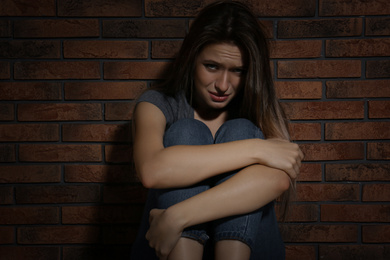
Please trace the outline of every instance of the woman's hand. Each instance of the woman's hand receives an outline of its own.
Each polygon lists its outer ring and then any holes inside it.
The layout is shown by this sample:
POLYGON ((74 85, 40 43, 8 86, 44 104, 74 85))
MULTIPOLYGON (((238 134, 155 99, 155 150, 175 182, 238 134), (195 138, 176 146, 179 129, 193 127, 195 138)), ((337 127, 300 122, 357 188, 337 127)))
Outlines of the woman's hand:
POLYGON ((150 247, 154 248, 156 253, 160 260, 166 260, 170 253, 177 243, 181 235, 183 229, 178 225, 179 221, 174 220, 177 219, 171 215, 167 210, 157 209, 152 209, 150 212, 149 223, 150 221, 150 228, 146 234, 146 238, 149 242, 150 247))
POLYGON ((304 156, 298 145, 290 142, 283 139, 275 138, 270 138, 272 139, 262 140, 266 142, 266 145, 263 144, 260 149, 261 154, 260 157, 260 164, 268 166, 274 168, 282 170, 288 174, 291 179, 296 179, 298 175, 301 166, 301 162, 304 156))

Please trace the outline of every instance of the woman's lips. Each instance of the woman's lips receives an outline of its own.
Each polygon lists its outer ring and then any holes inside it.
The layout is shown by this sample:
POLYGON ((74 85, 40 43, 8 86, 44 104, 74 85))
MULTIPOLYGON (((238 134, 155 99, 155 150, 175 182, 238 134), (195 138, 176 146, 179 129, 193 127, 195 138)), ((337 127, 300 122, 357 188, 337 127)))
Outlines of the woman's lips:
POLYGON ((216 102, 223 102, 227 100, 229 96, 230 95, 219 95, 215 93, 209 92, 212 100, 216 102))

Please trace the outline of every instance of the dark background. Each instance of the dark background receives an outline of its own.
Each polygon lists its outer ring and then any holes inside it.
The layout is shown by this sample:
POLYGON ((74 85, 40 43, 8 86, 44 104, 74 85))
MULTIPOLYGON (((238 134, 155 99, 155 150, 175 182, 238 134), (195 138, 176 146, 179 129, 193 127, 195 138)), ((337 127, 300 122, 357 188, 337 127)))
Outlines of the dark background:
MULTIPOLYGON (((133 101, 139 93, 160 77, 160 73, 174 56, 195 14, 210 1, 192 0, 1 0, 0 6, 0 259, 128 259, 130 248, 135 236, 147 191, 139 184, 132 167, 131 124, 133 101)), ((272 63, 278 94, 291 120, 292 139, 299 143, 306 156, 297 188, 297 202, 293 204, 288 224, 280 224, 287 249, 287 259, 390 259, 390 100, 390 5, 388 0, 252 0, 247 2, 267 29, 272 47, 272 63)))

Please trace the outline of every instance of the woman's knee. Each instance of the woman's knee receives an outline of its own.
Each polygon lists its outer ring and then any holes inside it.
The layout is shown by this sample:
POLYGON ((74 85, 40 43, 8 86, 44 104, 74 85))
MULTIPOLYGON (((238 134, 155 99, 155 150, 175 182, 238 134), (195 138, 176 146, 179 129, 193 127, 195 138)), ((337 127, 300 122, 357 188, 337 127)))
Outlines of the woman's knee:
POLYGON ((264 136, 261 130, 254 124, 250 120, 243 118, 240 118, 227 121, 220 127, 216 134, 215 141, 217 143, 229 142, 232 141, 250 139, 255 138, 259 138, 264 139, 264 136))
POLYGON ((192 119, 182 119, 177 121, 168 128, 165 133, 164 138, 164 146, 167 147, 175 145, 198 145, 213 144, 213 138, 211 133, 208 127, 202 122, 198 120, 192 119))

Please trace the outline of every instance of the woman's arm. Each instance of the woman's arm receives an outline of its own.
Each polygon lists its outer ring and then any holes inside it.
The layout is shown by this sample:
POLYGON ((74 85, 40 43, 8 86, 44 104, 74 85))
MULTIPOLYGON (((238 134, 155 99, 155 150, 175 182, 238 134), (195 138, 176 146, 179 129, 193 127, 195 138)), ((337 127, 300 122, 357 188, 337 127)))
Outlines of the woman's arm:
POLYGON ((154 248, 161 259, 165 259, 176 244, 184 228, 229 216, 243 214, 251 212, 265 205, 279 196, 288 189, 290 178, 283 171, 271 168, 261 165, 252 165, 242 170, 224 182, 204 192, 172 206, 166 210, 155 209, 150 212, 150 228, 146 236, 149 241, 150 246, 154 248))
POLYGON ((134 138, 134 159, 137 172, 144 186, 148 188, 168 188, 189 186, 216 175, 255 164, 261 164, 282 170, 287 173, 291 178, 295 178, 298 173, 302 154, 297 145, 285 141, 277 140, 272 140, 252 139, 219 144, 195 146, 180 145, 164 148, 163 143, 163 139, 166 121, 162 112, 155 105, 146 102, 142 102, 137 105, 133 121, 134 130, 133 134, 134 138))

